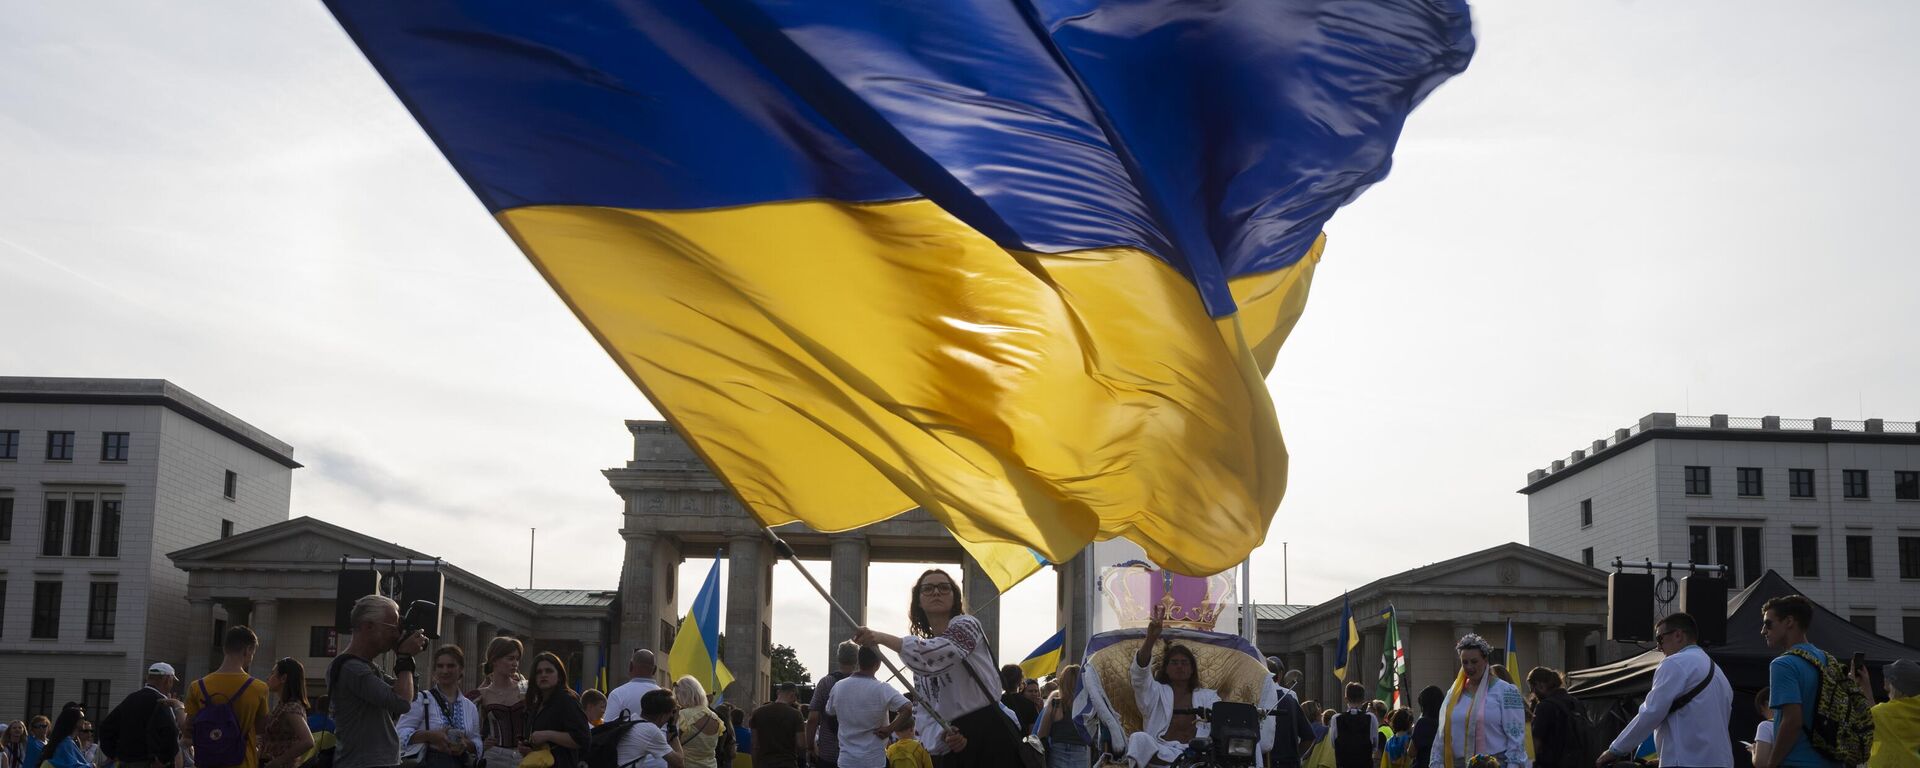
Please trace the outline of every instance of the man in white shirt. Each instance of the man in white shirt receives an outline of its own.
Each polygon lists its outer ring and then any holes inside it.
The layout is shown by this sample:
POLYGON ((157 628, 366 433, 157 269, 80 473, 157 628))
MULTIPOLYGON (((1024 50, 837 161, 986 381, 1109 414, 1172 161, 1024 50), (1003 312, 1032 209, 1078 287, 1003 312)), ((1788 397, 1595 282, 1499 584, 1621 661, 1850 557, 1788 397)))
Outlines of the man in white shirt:
POLYGON ((1652 689, 1646 696, 1638 713, 1595 763, 1599 768, 1632 755, 1649 733, 1653 732, 1663 768, 1733 768, 1733 756, 1728 736, 1733 691, 1724 674, 1697 644, 1697 622, 1687 613, 1672 613, 1656 624, 1656 645, 1666 656, 1655 672, 1652 689))
POLYGON ((901 692, 875 678, 882 661, 875 645, 861 645, 857 653, 858 671, 834 684, 825 706, 826 713, 837 719, 839 748, 838 768, 886 768, 887 734, 906 728, 913 722, 907 700, 901 692), (898 711, 901 715, 889 723, 887 714, 898 711))
MULTIPOLYGON (((642 700, 646 693, 660 689, 654 678, 657 670, 654 653, 650 650, 642 648, 634 651, 629 660, 629 681, 617 687, 607 695, 606 721, 618 719, 625 713, 628 718, 634 720, 643 720, 642 700)), ((619 765, 625 766, 641 758, 646 748, 640 726, 625 730, 616 749, 616 759, 619 765)))
POLYGON ((683 768, 684 754, 676 737, 669 737, 663 728, 674 716, 676 705, 671 692, 657 688, 643 696, 638 716, 641 721, 627 732, 637 735, 638 751, 633 763, 623 762, 619 764, 628 768, 683 768))

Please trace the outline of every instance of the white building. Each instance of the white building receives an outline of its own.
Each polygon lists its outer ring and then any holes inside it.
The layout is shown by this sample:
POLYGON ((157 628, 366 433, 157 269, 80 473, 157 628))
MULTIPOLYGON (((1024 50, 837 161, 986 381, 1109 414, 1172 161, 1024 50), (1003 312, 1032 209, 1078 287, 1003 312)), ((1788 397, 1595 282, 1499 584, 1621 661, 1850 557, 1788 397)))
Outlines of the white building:
MULTIPOLYGON (((28 713, 53 715, 65 700, 82 701, 97 718, 138 684, 145 666, 160 659, 182 667, 188 656, 189 618, 187 575, 166 559, 166 553, 288 520, 293 448, 167 381, 158 380, 0 377, 0 711, 9 720, 28 713)), ((183 676, 205 671, 185 666, 183 676)))
POLYGON ((1698 417, 1658 413, 1528 475, 1529 534, 1533 547, 1605 569, 1615 559, 1713 563, 1730 567, 1735 591, 1770 569, 1780 571, 1811 598, 1866 628, 1909 644, 1920 643, 1920 437, 1915 422, 1864 420, 1698 417))

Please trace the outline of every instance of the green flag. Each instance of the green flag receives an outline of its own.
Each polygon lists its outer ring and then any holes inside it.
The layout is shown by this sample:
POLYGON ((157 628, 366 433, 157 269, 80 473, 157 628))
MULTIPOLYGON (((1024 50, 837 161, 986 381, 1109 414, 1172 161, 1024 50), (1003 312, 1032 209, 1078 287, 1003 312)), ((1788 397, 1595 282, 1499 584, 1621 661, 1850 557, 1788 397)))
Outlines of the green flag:
POLYGON ((1393 608, 1390 604, 1383 616, 1386 621, 1386 626, 1380 672, 1376 689, 1376 699, 1389 701, 1392 708, 1400 708, 1402 683, 1406 670, 1406 663, 1404 649, 1401 641, 1393 608))

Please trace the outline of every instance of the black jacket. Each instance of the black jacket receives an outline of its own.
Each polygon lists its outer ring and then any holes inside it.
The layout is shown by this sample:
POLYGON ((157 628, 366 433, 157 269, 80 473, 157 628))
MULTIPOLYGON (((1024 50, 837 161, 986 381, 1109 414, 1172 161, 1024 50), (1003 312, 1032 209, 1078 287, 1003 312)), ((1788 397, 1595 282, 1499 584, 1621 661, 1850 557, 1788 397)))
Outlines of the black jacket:
POLYGON ((1594 754, 1588 746, 1587 723, 1581 703, 1562 688, 1538 700, 1534 708, 1533 735, 1537 768, 1580 768, 1591 762, 1594 754))
POLYGON ((137 763, 155 761, 171 764, 178 752, 179 736, 172 708, 158 690, 144 686, 129 695, 99 723, 98 741, 101 750, 109 757, 124 763, 137 763))

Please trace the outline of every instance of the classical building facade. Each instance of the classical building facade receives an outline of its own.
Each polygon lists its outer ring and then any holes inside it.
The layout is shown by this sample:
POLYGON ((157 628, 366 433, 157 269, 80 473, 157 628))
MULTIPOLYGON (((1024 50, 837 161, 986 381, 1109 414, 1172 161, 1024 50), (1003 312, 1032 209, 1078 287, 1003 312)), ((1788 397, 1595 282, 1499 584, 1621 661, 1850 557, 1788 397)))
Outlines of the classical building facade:
MULTIPOLYGON (((434 556, 306 516, 286 522, 172 552, 168 556, 187 581, 182 606, 190 606, 183 655, 172 658, 189 676, 210 670, 219 663, 218 636, 230 624, 246 624, 261 638, 253 673, 264 678, 273 661, 287 655, 303 662, 312 696, 325 694, 324 672, 332 657, 352 639, 334 626, 342 558, 434 562, 434 556)), ((429 645, 459 644, 467 653, 469 683, 478 683, 486 644, 499 635, 515 636, 528 645, 527 655, 550 650, 560 657, 577 683, 595 681, 605 661, 614 593, 589 590, 511 590, 480 578, 454 564, 442 561, 437 569, 444 578, 441 638, 429 645)), ((623 661, 608 673, 612 679, 625 679, 623 661)))
POLYGON ((186 575, 166 561, 165 553, 205 541, 262 528, 288 519, 291 471, 299 466, 289 445, 165 380, 0 377, 0 670, 0 712, 53 715, 61 701, 76 700, 95 710, 128 694, 150 661, 184 659, 191 625, 186 575))
MULTIPOLYGON (((1454 644, 1467 632, 1479 633, 1498 648, 1504 646, 1510 621, 1522 667, 1516 676, 1537 665, 1572 670, 1614 660, 1623 652, 1599 637, 1606 616, 1606 578, 1603 572, 1522 544, 1509 543, 1383 578, 1347 593, 1361 638, 1357 677, 1371 694, 1379 680, 1388 606, 1394 610, 1409 670, 1401 688, 1409 697, 1428 685, 1448 686, 1458 668, 1454 644)), ((1339 681, 1332 675, 1344 600, 1336 598, 1314 606, 1257 605, 1259 648, 1303 673, 1302 698, 1327 702, 1337 700, 1339 681)))
POLYGON ((1521 492, 1528 497, 1530 543, 1557 555, 1605 567, 1614 559, 1723 564, 1731 573, 1730 593, 1750 584, 1769 569, 1779 570, 1808 596, 1867 629, 1910 644, 1920 643, 1920 433, 1912 421, 1702 417, 1657 413, 1529 474, 1521 492))

